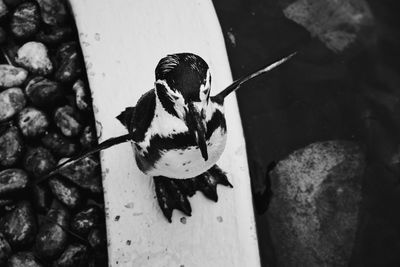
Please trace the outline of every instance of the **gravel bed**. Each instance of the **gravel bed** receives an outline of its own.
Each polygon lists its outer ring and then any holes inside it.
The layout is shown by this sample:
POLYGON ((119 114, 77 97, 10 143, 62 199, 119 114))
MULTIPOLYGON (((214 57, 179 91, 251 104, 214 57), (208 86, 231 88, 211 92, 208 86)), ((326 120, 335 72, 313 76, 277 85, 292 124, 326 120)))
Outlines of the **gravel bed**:
POLYGON ((55 176, 42 183, 34 183, 37 179, 46 174, 61 161, 93 147, 97 142, 94 118, 87 78, 76 27, 67 2, 60 0, 0 0, 0 210, 0 266, 107 266, 107 245, 103 194, 100 165, 98 155, 89 157, 67 168, 55 176))

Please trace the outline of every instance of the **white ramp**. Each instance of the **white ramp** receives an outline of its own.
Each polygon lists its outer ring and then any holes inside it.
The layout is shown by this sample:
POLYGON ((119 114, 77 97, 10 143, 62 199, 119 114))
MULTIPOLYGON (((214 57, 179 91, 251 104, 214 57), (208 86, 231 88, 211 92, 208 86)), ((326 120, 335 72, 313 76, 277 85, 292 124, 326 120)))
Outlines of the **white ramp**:
MULTIPOLYGON (((104 180, 110 262, 111 266, 168 266, 245 267, 260 266, 258 247, 254 220, 249 177, 244 139, 235 94, 227 98, 226 111, 228 134, 227 147, 219 163, 220 167, 228 172, 228 177, 235 188, 218 186, 219 200, 217 204, 207 199, 199 192, 190 199, 193 211, 192 217, 186 217, 175 209, 172 224, 168 223, 159 209, 155 195, 152 179, 142 174, 136 166, 131 145, 127 143, 104 151, 101 156, 104 180)), ((126 133, 126 131, 115 118, 126 106, 133 106, 142 94, 153 87, 155 66, 161 58, 168 54, 182 52, 190 52, 198 54, 209 63, 212 75, 212 94, 215 94, 231 83, 232 80, 223 38, 213 5, 210 0, 70 0, 77 24, 87 68, 94 101, 96 119, 101 133, 100 140, 126 133)))

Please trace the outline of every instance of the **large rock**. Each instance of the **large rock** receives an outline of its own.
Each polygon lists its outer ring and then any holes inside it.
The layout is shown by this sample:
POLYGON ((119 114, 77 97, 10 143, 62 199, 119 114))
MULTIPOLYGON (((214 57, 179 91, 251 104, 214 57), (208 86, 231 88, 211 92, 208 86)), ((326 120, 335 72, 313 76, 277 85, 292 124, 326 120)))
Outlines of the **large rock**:
POLYGON ((273 195, 268 212, 268 218, 270 225, 270 231, 277 258, 278 266, 348 266, 354 243, 358 219, 361 197, 361 180, 365 166, 364 155, 359 146, 351 142, 341 141, 328 141, 315 143, 294 152, 285 159, 279 162, 271 174, 271 182, 273 195))
MULTIPOLYGON (((358 39, 360 39, 360 34, 365 36, 365 32, 371 32, 367 30, 373 23, 373 18, 372 13, 366 1, 362 0, 296 0, 285 8, 283 12, 285 16, 306 28, 312 35, 317 37, 330 49, 336 52, 340 52, 347 48, 358 39)), ((367 37, 363 39, 371 39, 367 37)))

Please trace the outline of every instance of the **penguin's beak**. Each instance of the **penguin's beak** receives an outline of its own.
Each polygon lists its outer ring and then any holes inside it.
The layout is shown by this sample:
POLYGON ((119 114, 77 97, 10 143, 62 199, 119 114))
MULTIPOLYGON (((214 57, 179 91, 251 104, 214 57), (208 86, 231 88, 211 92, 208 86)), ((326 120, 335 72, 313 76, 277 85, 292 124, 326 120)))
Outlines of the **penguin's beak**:
POLYGON ((206 127, 205 122, 200 110, 195 106, 193 102, 189 102, 188 106, 188 110, 186 114, 186 119, 185 117, 186 124, 190 132, 195 139, 198 146, 199 146, 202 156, 206 162, 208 160, 208 156, 206 140, 205 136, 206 134, 206 127))

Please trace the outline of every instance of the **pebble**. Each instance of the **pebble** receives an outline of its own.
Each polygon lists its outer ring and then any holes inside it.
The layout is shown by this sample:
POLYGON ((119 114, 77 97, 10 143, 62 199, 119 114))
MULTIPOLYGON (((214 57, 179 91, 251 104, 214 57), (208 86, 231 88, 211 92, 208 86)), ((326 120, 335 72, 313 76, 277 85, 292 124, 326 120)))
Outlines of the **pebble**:
POLYGON ((59 103, 63 97, 64 93, 61 86, 58 82, 52 81, 48 79, 41 76, 37 76, 30 80, 25 89, 25 92, 29 99, 35 106, 43 108, 50 108, 59 103))
POLYGON ((53 267, 82 267, 87 266, 88 258, 88 251, 87 247, 81 244, 70 244, 66 249, 56 261, 54 262, 53 267))
MULTIPOLYGON (((18 50, 19 49, 21 45, 15 40, 8 34, 7 36, 8 40, 2 45, 3 49, 3 51, 2 49, 4 59, 6 60, 9 65, 7 66, 12 66, 10 65, 16 66, 15 60, 18 50)), ((26 70, 25 71, 28 73, 26 70)))
POLYGON ((83 197, 80 191, 80 189, 69 181, 62 178, 54 177, 48 181, 48 182, 50 189, 53 194, 61 203, 65 204, 68 208, 73 209, 77 208, 78 206, 82 204, 83 200, 83 197))
POLYGON ((8 167, 16 164, 22 156, 23 148, 24 147, 20 132, 17 127, 8 125, 3 128, 3 130, 1 125, 0 128, 0 166, 4 167, 8 167))
POLYGON ((95 146, 96 145, 96 141, 93 129, 89 126, 86 126, 83 130, 79 140, 83 148, 88 149, 89 149, 95 146))
POLYGON ((6 5, 10 7, 14 7, 18 5, 24 1, 26 0, 3 0, 3 1, 6 5))
POLYGON ((0 19, 1 19, 6 16, 8 12, 8 8, 7 7, 3 1, 4 0, 0 0, 0 19))
MULTIPOLYGON (((99 162, 93 157, 89 156, 73 164, 68 165, 60 170, 59 173, 81 187, 90 191, 94 193, 98 193, 102 192, 101 180, 99 171, 99 162)), ((62 159, 59 163, 63 163, 62 159)))
POLYGON ((29 2, 24 2, 17 6, 12 16, 10 26, 11 30, 15 37, 22 39, 27 39, 35 35, 39 28, 40 24, 40 13, 39 8, 36 3, 28 1, 29 2))
POLYGON ((7 261, 10 256, 12 252, 11 248, 8 242, 5 238, 3 234, 1 232, 0 234, 0 266, 4 266, 7 262, 7 261))
POLYGON ((8 262, 8 267, 43 267, 43 265, 38 262, 32 252, 19 252, 11 256, 8 262))
MULTIPOLYGON (((107 254, 104 249, 104 251, 95 251, 91 256, 91 258, 89 262, 88 267, 105 267, 109 266, 107 258, 107 254)), ((118 265, 118 260, 117 263, 118 265)))
POLYGON ((6 121, 10 119, 15 115, 22 110, 26 104, 26 100, 25 96, 23 92, 20 88, 9 88, 0 93, 0 123, 6 121))
POLYGON ((88 107, 88 105, 86 101, 86 89, 83 81, 79 79, 74 84, 72 88, 75 93, 76 99, 76 104, 79 110, 85 111, 88 107))
POLYGON ((47 117, 44 112, 32 107, 27 107, 21 111, 18 116, 18 125, 21 131, 24 136, 32 138, 33 137, 37 137, 45 133, 49 125, 49 122, 47 117))
POLYGON ((7 38, 7 34, 5 30, 1 27, 0 28, 0 44, 2 44, 6 42, 7 38))
POLYGON ((53 70, 53 66, 48 56, 48 51, 45 45, 39 42, 32 41, 26 43, 21 47, 19 48, 15 62, 21 66, 26 68, 30 71, 35 74, 42 75, 46 75, 50 74, 53 70))
POLYGON ((53 156, 50 151, 43 147, 36 147, 34 148, 28 148, 24 158, 23 165, 25 170, 26 170, 34 176, 38 178, 43 176, 51 171, 55 166, 56 162, 53 156))
POLYGON ((56 61, 60 63, 58 63, 58 67, 55 73, 56 80, 63 82, 73 82, 80 76, 83 71, 82 64, 78 51, 78 44, 74 42, 70 42, 61 45, 58 50, 56 56, 56 61))
POLYGON ((44 22, 45 23, 49 25, 57 25, 62 24, 66 21, 68 13, 67 12, 65 4, 65 1, 61 0, 37 0, 41 10, 41 15, 44 22))
POLYGON ((13 199, 5 198, 7 199, 0 198, 0 207, 4 208, 4 207, 8 208, 7 207, 14 205, 14 201, 13 199))
POLYGON ((47 187, 47 186, 40 184, 34 184, 32 185, 33 203, 36 210, 43 213, 48 211, 50 207, 52 199, 52 195, 50 191, 47 187))
POLYGON ((82 126, 79 119, 79 115, 76 110, 72 107, 67 105, 59 108, 55 110, 54 116, 54 120, 56 125, 65 136, 70 137, 79 135, 81 131, 82 127, 82 126))
POLYGON ((67 228, 69 224, 70 216, 68 210, 59 203, 57 201, 53 201, 52 206, 42 224, 36 237, 35 248, 36 253, 41 257, 45 259, 56 259, 64 251, 68 244, 68 233, 63 230, 63 228, 67 228))
POLYGON ((11 87, 17 87, 23 84, 25 81, 28 75, 28 73, 25 69, 5 64, 1 64, 0 67, 0 87, 10 88, 11 87))
POLYGON ((15 194, 19 193, 26 189, 28 186, 29 181, 27 173, 24 170, 20 169, 7 169, 0 172, 0 198, 3 198, 7 196, 15 196, 15 194))
POLYGON ((59 157, 69 157, 76 153, 77 153, 79 146, 71 139, 66 138, 66 137, 59 133, 55 131, 50 131, 43 136, 41 140, 43 145, 47 148, 50 149, 53 154, 59 157))
POLYGON ((52 45, 56 45, 64 41, 73 35, 73 30, 69 27, 64 27, 52 26, 54 27, 49 27, 45 29, 40 30, 36 35, 36 40, 45 44, 52 45))
POLYGON ((100 250, 106 248, 107 244, 107 239, 105 235, 106 232, 105 229, 104 229, 97 227, 93 229, 92 229, 89 234, 88 237, 88 241, 90 245, 93 249, 100 250))
POLYGON ((0 222, 0 230, 4 235, 12 247, 18 248, 25 247, 31 244, 34 240, 37 230, 34 212, 31 205, 28 201, 20 201, 13 210, 6 213, 0 222))
POLYGON ((71 223, 71 230, 78 234, 86 236, 99 222, 100 220, 100 211, 98 207, 94 206, 89 206, 79 212, 74 216, 73 217, 71 223))

